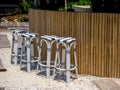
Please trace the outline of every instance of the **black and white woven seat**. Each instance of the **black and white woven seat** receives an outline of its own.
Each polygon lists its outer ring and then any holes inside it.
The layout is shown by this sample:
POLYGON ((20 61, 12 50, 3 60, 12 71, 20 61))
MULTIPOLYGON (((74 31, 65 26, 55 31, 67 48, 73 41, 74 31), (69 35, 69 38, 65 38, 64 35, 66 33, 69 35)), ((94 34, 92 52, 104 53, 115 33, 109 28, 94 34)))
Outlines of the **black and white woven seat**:
POLYGON ((12 34, 18 34, 23 33, 27 33, 27 30, 23 29, 19 29, 21 30, 12 30, 12 34))

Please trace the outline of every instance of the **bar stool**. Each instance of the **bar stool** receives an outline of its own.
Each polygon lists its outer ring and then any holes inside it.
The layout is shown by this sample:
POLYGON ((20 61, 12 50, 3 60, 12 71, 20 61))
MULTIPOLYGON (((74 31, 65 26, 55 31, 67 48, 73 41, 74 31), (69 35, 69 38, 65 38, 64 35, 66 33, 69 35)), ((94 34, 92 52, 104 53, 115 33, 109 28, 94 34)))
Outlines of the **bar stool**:
POLYGON ((33 40, 35 39, 36 40, 37 48, 38 49, 39 49, 38 42, 39 44, 38 38, 38 34, 36 33, 24 33, 26 34, 22 34, 21 36, 24 42, 22 44, 21 56, 20 65, 21 70, 22 68, 22 62, 26 62, 27 64, 27 72, 30 73, 31 69, 31 63, 39 62, 38 61, 38 57, 34 57, 34 48, 33 43, 34 45, 33 40), (26 50, 23 49, 27 48, 26 49, 26 50))
POLYGON ((57 38, 58 40, 57 36, 53 36, 43 35, 45 36, 41 36, 40 46, 39 53, 39 60, 37 66, 37 70, 38 70, 40 65, 41 69, 40 67, 41 70, 43 66, 44 67, 46 68, 46 78, 49 78, 50 76, 50 68, 55 66, 51 64, 55 63, 51 61, 51 48, 54 42, 56 42, 57 38), (41 54, 42 50, 43 43, 44 41, 47 46, 47 59, 46 60, 42 60, 41 56, 42 52, 41 54), (46 65, 45 63, 46 61, 46 65))
POLYGON ((62 38, 57 41, 57 48, 59 48, 59 45, 62 44, 62 61, 61 59, 62 63, 59 63, 60 60, 58 59, 60 59, 59 50, 57 50, 56 55, 55 64, 53 74, 54 78, 56 75, 56 70, 60 72, 61 75, 63 75, 65 71, 66 75, 66 80, 67 84, 69 81, 70 83, 71 77, 70 71, 75 70, 76 75, 76 79, 78 75, 77 65, 76 50, 76 39, 74 38, 69 37, 67 38, 62 38), (70 61, 70 52, 73 45, 74 51, 74 64, 71 64, 70 61))
MULTIPOLYGON (((11 64, 13 60, 14 61, 14 65, 17 65, 18 57, 19 59, 21 47, 18 47, 18 37, 21 37, 21 34, 26 33, 28 31, 24 29, 15 29, 17 30, 12 30, 12 34, 13 38, 12 43, 12 47, 11 60, 11 64)), ((21 42, 20 43, 21 45, 21 42)))

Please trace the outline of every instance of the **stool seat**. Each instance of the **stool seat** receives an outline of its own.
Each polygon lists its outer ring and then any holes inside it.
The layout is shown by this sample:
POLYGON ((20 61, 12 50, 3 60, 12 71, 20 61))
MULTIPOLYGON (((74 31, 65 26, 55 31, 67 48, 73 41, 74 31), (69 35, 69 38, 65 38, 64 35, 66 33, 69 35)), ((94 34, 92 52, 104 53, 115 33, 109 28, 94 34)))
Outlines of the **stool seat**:
POLYGON ((38 38, 38 34, 36 33, 25 33, 20 35, 23 37, 32 38, 33 37, 38 38))
POLYGON ((28 37, 31 37, 27 34, 21 34, 21 37, 25 38, 24 37, 30 38, 28 37))
POLYGON ((57 40, 59 38, 57 36, 51 35, 53 36, 43 35, 45 36, 41 36, 41 39, 49 40, 50 41, 57 40))
POLYGON ((39 35, 36 33, 25 33, 31 37, 37 37, 38 39, 39 35))
POLYGON ((17 30, 12 30, 13 35, 15 33, 19 33, 17 34, 22 33, 26 33, 28 31, 25 29, 21 29, 17 30))
POLYGON ((71 37, 67 37, 69 38, 61 38, 57 41, 60 43, 69 43, 76 42, 76 39, 71 37))

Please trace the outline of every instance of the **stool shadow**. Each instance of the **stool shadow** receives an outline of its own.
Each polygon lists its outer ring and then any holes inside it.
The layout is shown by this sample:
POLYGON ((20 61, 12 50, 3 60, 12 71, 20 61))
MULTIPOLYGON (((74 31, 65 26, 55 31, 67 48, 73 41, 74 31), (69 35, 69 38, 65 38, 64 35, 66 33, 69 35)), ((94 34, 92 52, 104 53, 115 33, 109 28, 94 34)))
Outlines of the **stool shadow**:
MULTIPOLYGON (((37 75, 42 76, 46 76, 46 68, 42 67, 44 68, 41 70, 39 70, 37 71, 37 75)), ((53 70, 50 70, 50 77, 53 76, 53 70)))
MULTIPOLYGON (((55 76, 54 79, 55 80, 59 82, 66 82, 66 75, 59 75, 59 74, 55 76)), ((74 81, 76 78, 72 76, 69 77, 71 78, 70 81, 74 81)))
MULTIPOLYGON (((26 71, 27 73, 27 64, 23 62, 22 68, 21 69, 22 71, 26 71)), ((36 68, 37 64, 36 63, 32 63, 31 68, 31 70, 36 70, 37 66, 36 68)))
MULTIPOLYGON (((50 70, 50 78, 54 78, 52 79, 59 82, 66 82, 66 75, 61 75, 57 74, 56 76, 53 76, 53 70, 50 70)), ((45 77, 46 75, 46 69, 45 68, 41 70, 39 70, 37 71, 37 75, 45 77)), ((69 81, 73 81, 77 78, 73 76, 69 77, 72 79, 69 81)))
MULTIPOLYGON (((20 64, 20 60, 18 60, 17 62, 18 66, 20 64)), ((11 60, 11 64, 14 64, 14 62, 15 61, 11 60)), ((19 57, 18 59, 20 59, 19 57)))

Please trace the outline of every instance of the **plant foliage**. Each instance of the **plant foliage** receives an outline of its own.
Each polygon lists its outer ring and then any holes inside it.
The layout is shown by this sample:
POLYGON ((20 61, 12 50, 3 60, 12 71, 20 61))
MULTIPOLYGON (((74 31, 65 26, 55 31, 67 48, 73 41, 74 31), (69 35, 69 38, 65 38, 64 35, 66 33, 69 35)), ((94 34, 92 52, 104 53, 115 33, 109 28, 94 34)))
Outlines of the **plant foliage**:
POLYGON ((19 4, 24 8, 22 9, 26 12, 28 12, 29 8, 33 6, 34 4, 35 3, 31 0, 21 0, 23 1, 19 4))

